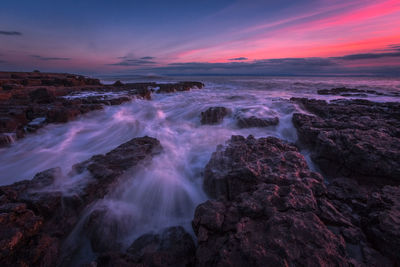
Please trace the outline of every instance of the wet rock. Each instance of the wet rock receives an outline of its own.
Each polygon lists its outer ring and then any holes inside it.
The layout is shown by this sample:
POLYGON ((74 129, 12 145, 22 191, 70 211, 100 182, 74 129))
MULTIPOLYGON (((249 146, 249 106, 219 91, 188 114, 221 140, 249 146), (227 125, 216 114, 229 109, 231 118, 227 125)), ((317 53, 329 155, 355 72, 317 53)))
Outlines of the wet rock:
POLYGON ((5 146, 11 144, 15 141, 15 135, 9 134, 3 133, 5 134, 0 134, 0 147, 5 146))
POLYGON ((124 235, 128 232, 127 230, 134 223, 132 218, 127 214, 115 214, 111 211, 107 211, 107 207, 101 205, 96 207, 90 214, 84 224, 83 231, 88 238, 90 242, 92 250, 97 253, 103 253, 109 251, 119 251, 122 246, 121 240, 126 236, 124 235))
POLYGON ((321 95, 338 95, 342 96, 359 97, 367 97, 368 95, 385 96, 400 96, 400 94, 396 93, 397 92, 391 93, 384 93, 373 90, 367 90, 351 88, 344 87, 340 87, 338 88, 326 89, 318 90, 317 93, 321 95))
POLYGON ((170 84, 158 84, 156 85, 160 88, 155 92, 158 93, 171 93, 175 92, 188 91, 194 88, 200 89, 204 87, 204 84, 200 82, 178 82, 180 83, 170 84))
POLYGON ((115 84, 112 85, 117 86, 123 86, 124 84, 120 81, 119 80, 113 83, 115 84))
POLYGON ((46 118, 44 117, 40 117, 42 118, 37 118, 33 120, 29 123, 27 125, 25 128, 26 131, 30 132, 34 132, 45 125, 46 121, 46 118))
POLYGON ((132 258, 138 263, 142 263, 147 266, 171 266, 189 266, 193 264, 195 248, 195 245, 191 235, 186 232, 183 227, 177 226, 179 227, 170 227, 162 231, 161 234, 145 234, 134 241, 132 245, 128 248, 127 253, 131 254, 132 258))
MULTIPOLYGON (((130 83, 124 84, 119 81, 112 85, 102 85, 99 80, 72 74, 43 73, 37 72, 18 73, 8 72, 0 72, 0 133, 11 133, 20 138, 24 137, 25 129, 29 132, 33 132, 36 130, 26 124, 37 118, 46 117, 47 123, 64 123, 74 119, 80 115, 95 110, 102 109, 104 105, 118 105, 130 101, 135 98, 140 98, 150 100, 155 88, 160 87, 160 92, 168 92, 187 91, 193 88, 202 88, 204 85, 198 82, 182 82, 170 84, 158 84, 153 82, 145 83, 130 83), (99 95, 88 95, 83 92, 95 92, 99 95), (76 95, 83 95, 77 99, 76 95)), ((2 142, 0 142, 0 146, 6 145, 4 137, 2 142)))
POLYGON ((237 121, 237 124, 239 128, 243 128, 260 127, 265 127, 277 125, 279 124, 279 119, 278 117, 268 118, 260 118, 253 116, 249 117, 239 117, 237 121))
POLYGON ((23 86, 19 84, 3 84, 2 86, 3 90, 8 91, 15 90, 19 90, 23 88, 23 86))
POLYGON ((98 266, 120 266, 121 263, 124 266, 183 266, 193 266, 194 264, 195 245, 191 235, 186 232, 182 227, 178 226, 179 227, 171 227, 164 229, 161 233, 157 234, 151 233, 145 234, 136 239, 124 254, 120 253, 105 253, 99 256, 97 260, 98 266))
POLYGON ((300 141, 310 147, 312 151, 312 158, 326 174, 335 177, 339 176, 352 177, 365 182, 377 184, 400 184, 400 103, 376 103, 364 100, 340 101, 334 101, 330 103, 320 100, 292 99, 317 116, 297 113, 293 115, 293 122, 298 132, 300 141))
POLYGON ((47 114, 46 115, 47 121, 50 123, 64 123, 70 121, 74 119, 81 114, 81 113, 78 107, 65 107, 59 106, 48 110, 47 114))
MULTIPOLYGON (((220 146, 213 154, 205 169, 204 186, 207 193, 214 198, 198 206, 193 221, 193 228, 198 239, 198 247, 196 251, 196 266, 274 266, 315 265, 322 266, 376 265, 391 266, 398 261, 395 253, 386 251, 385 246, 397 246, 398 236, 397 227, 390 228, 390 223, 394 224, 400 214, 394 215, 395 204, 369 204, 371 196, 383 191, 350 184, 353 180, 343 179, 326 186, 319 174, 310 171, 304 158, 295 147, 272 137, 256 139, 252 137, 233 136, 224 147, 220 146), (386 237, 378 239, 386 245, 371 241, 375 237, 368 231, 372 227, 395 229, 391 239, 388 234, 377 231, 375 236, 386 237), (382 217, 393 218, 385 227, 379 227, 377 223, 369 222, 371 215, 378 211, 382 217)), ((396 198, 396 190, 391 189, 390 196, 396 198)))
POLYGON ((55 98, 54 95, 45 88, 39 88, 29 93, 30 100, 37 103, 42 104, 54 102, 55 98))
POLYGON ((229 114, 229 110, 227 108, 223 107, 210 107, 205 111, 201 113, 201 124, 218 124, 222 122, 225 116, 226 116, 229 114))
POLYGON ((61 241, 67 236, 77 222, 82 211, 95 200, 103 198, 115 184, 119 182, 124 172, 140 163, 146 163, 156 154, 161 151, 161 146, 156 139, 147 137, 133 139, 104 155, 97 155, 82 163, 77 165, 69 175, 62 175, 60 168, 54 168, 38 174, 30 181, 25 180, 8 186, 0 186, 0 235, 2 236, 0 244, 0 262, 6 266, 55 266, 59 258, 61 241), (71 194, 64 194, 62 189, 53 186, 56 180, 74 179, 74 175, 78 173, 87 175, 86 182, 81 185, 81 190, 71 194))

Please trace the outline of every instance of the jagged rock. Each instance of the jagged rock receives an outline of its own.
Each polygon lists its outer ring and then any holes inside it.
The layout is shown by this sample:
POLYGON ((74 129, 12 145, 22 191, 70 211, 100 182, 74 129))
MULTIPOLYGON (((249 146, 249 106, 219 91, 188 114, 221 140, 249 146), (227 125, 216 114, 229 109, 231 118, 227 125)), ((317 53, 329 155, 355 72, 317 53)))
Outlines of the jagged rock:
POLYGON ((112 85, 117 86, 123 86, 124 84, 120 81, 119 80, 113 83, 115 84, 112 85))
MULTIPOLYGON (((215 200, 210 200, 198 206, 195 212, 193 227, 198 239, 198 247, 196 253, 196 266, 291 266, 298 265, 325 266, 374 265, 391 266, 398 261, 397 252, 387 251, 388 246, 396 248, 399 241, 397 227, 390 228, 390 224, 396 224, 400 214, 394 212, 398 206, 391 204, 368 204, 372 195, 381 194, 380 189, 374 189, 348 184, 348 179, 338 180, 327 187, 319 174, 310 171, 304 158, 295 147, 272 137, 256 139, 252 137, 233 136, 225 147, 221 146, 213 154, 205 169, 204 188, 215 200), (368 223, 364 225, 375 212, 379 213, 387 224, 368 223), (395 233, 379 232, 384 228, 393 229, 395 233), (378 227, 374 236, 369 229, 378 227), (379 236, 379 242, 373 241, 375 236, 379 236), (349 186, 338 187, 341 182, 349 186)), ((399 188, 390 190, 390 196, 395 199, 399 188)))
POLYGON ((159 234, 149 233, 143 235, 136 239, 128 249, 126 253, 122 253, 110 252, 101 254, 96 261, 98 267, 124 266, 128 266, 132 267, 137 266, 174 266, 179 267, 192 266, 194 265, 195 245, 191 235, 186 232, 181 226, 177 227, 170 227, 163 230, 159 234))
POLYGON ((260 127, 265 127, 277 125, 279 124, 279 119, 278 117, 268 118, 260 118, 253 116, 249 117, 239 117, 237 121, 237 124, 239 128, 243 128, 260 127))
POLYGON ((39 103, 40 104, 44 104, 54 102, 55 99, 54 94, 50 93, 46 88, 39 88, 29 93, 30 100, 33 102, 39 103))
POLYGON ((124 172, 140 163, 145 163, 151 160, 152 156, 160 152, 161 148, 159 141, 149 137, 135 138, 104 155, 97 155, 86 161, 75 166, 70 174, 62 175, 60 168, 54 168, 38 174, 30 181, 25 180, 11 185, 0 187, 0 235, 2 236, 0 244, 0 262, 6 266, 55 266, 59 258, 59 251, 61 242, 69 233, 78 221, 80 213, 90 204, 94 201, 102 198, 110 191, 113 186, 119 182, 124 172), (87 182, 82 185, 80 190, 73 194, 65 194, 59 189, 50 188, 56 179, 73 179, 75 175, 85 172, 87 182))
POLYGON ((317 115, 315 116, 297 113, 293 115, 293 123, 298 131, 299 139, 312 150, 312 158, 326 174, 335 177, 339 176, 352 177, 362 181, 377 184, 400 184, 400 103, 376 103, 364 100, 342 101, 334 101, 329 104, 322 100, 292 99, 303 105, 305 109, 317 115))
POLYGON ((205 111, 201 113, 201 124, 217 124, 222 122, 225 116, 229 114, 229 110, 227 108, 223 107, 210 107, 205 111))
POLYGON ((204 86, 204 84, 200 82, 178 82, 180 83, 170 84, 158 84, 156 85, 160 88, 155 92, 158 93, 170 93, 184 91, 188 91, 194 88, 202 89, 204 86))
POLYGON ((361 97, 366 97, 369 95, 367 94, 378 96, 389 96, 393 97, 400 96, 400 93, 396 92, 388 93, 378 92, 374 90, 368 90, 358 89, 352 88, 340 87, 338 88, 326 89, 318 90, 317 93, 321 95, 338 95, 342 96, 361 97))

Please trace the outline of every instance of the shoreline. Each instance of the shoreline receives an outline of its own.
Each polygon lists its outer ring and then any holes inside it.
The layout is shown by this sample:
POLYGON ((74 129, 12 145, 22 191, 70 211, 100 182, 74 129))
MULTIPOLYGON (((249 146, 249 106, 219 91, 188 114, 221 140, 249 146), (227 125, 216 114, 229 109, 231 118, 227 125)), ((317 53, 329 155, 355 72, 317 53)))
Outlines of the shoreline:
POLYGON ((119 81, 112 84, 103 85, 99 79, 90 78, 80 75, 61 73, 19 72, 0 72, 0 147, 5 146, 17 139, 23 138, 27 133, 31 133, 49 123, 64 123, 74 119, 80 115, 92 111, 101 109, 106 105, 118 105, 130 101, 135 98, 140 98, 150 100, 152 93, 169 93, 179 91, 188 91, 193 88, 200 89, 205 85, 199 82, 184 82, 164 84, 158 84, 153 82, 143 83, 130 83, 124 84, 119 81), (85 96, 84 92, 97 92, 98 94, 90 96, 85 96), (73 95, 78 95, 78 97, 68 98, 73 95), (78 94, 82 94, 81 98, 78 94))

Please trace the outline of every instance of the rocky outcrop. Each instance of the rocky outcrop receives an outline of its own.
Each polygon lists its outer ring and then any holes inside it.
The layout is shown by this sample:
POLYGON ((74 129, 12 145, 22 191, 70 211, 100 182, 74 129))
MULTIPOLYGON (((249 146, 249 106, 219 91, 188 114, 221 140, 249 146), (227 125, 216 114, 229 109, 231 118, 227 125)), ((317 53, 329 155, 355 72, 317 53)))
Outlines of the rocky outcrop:
POLYGON ((353 88, 341 87, 337 87, 339 88, 326 89, 322 89, 317 91, 318 94, 323 95, 338 95, 346 97, 350 96, 355 97, 367 97, 368 95, 383 96, 390 96, 394 97, 396 96, 400 96, 400 93, 397 92, 389 93, 378 92, 374 90, 366 90, 353 88))
POLYGON ((126 253, 110 252, 104 253, 99 256, 96 262, 98 267, 125 266, 137 267, 142 266, 155 266, 153 267, 173 266, 180 267, 193 266, 194 262, 195 246, 193 239, 182 227, 170 227, 165 229, 158 234, 151 233, 145 234, 136 239, 128 249, 126 253))
POLYGON ((196 266, 347 266, 370 265, 391 266, 399 261, 398 254, 399 231, 396 224, 400 218, 397 197, 400 187, 370 188, 354 185, 355 181, 347 179, 336 180, 327 186, 320 175, 310 171, 304 158, 295 147, 272 137, 256 139, 252 137, 233 136, 226 146, 217 148, 206 167, 204 177, 204 190, 215 199, 199 205, 196 210, 193 225, 198 241, 198 247, 196 251, 196 266), (386 247, 392 247, 394 251, 388 251, 386 247))
POLYGON ((316 115, 309 115, 298 113, 293 115, 293 122, 298 132, 300 141, 312 150, 312 158, 326 174, 333 177, 342 176, 355 178, 361 181, 375 184, 400 184, 400 103, 376 103, 364 100, 346 100, 327 102, 320 100, 292 99, 302 105, 306 110, 316 115))
POLYGON ((260 118, 253 116, 249 116, 251 117, 239 117, 237 120, 237 124, 239 128, 244 128, 259 127, 263 127, 274 126, 279 124, 279 119, 278 117, 268 118, 260 118))
POLYGON ((82 163, 75 165, 72 171, 65 176, 59 168, 53 168, 38 174, 30 181, 23 181, 7 186, 0 187, 0 233, 1 237, 0 248, 0 262, 6 266, 55 266, 59 258, 60 244, 73 228, 77 221, 82 210, 95 200, 103 198, 120 180, 124 172, 140 163, 145 163, 162 150, 157 139, 147 137, 133 139, 104 155, 97 155, 82 163), (63 188, 55 187, 55 181, 76 179, 77 175, 81 176, 80 190, 66 193, 63 188))
POLYGON ((23 73, 0 72, 0 135, 0 146, 8 145, 10 140, 7 136, 14 136, 21 139, 27 132, 33 132, 48 123, 64 123, 74 119, 80 115, 95 110, 101 109, 106 105, 118 105, 130 101, 134 98, 151 99, 151 94, 157 86, 160 88, 159 92, 167 92, 186 91, 192 88, 202 88, 204 85, 198 82, 184 82, 169 84, 145 83, 123 83, 118 81, 111 85, 102 85, 99 80, 71 74, 39 73, 41 72, 23 73), (44 118, 46 119, 39 124, 35 124, 33 120, 44 118), (28 126, 33 122, 35 127, 28 126))
POLYGON ((201 113, 201 124, 218 124, 222 122, 225 116, 227 116, 230 112, 230 110, 224 107, 211 107, 201 113))
POLYGON ((192 89, 193 88, 202 89, 204 86, 204 84, 200 82, 178 82, 180 83, 170 84, 158 84, 155 86, 160 88, 155 92, 158 93, 171 93, 175 92, 188 91, 192 89))

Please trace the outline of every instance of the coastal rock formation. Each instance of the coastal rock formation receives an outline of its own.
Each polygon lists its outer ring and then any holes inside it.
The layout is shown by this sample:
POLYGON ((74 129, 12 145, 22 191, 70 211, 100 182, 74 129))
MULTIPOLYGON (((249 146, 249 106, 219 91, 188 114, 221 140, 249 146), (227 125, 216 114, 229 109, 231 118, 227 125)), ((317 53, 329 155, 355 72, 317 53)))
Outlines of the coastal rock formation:
POLYGON ((155 92, 158 93, 171 93, 175 92, 188 91, 194 88, 202 89, 204 86, 204 84, 200 82, 178 82, 180 83, 170 84, 157 84, 156 86, 160 88, 155 92))
POLYGON ((367 97, 368 95, 385 96, 400 96, 400 93, 397 92, 389 93, 378 92, 374 90, 366 90, 353 88, 341 87, 337 87, 339 88, 326 89, 322 89, 317 91, 318 94, 323 95, 338 95, 346 97, 350 96, 355 97, 367 97))
POLYGON ((211 107, 201 113, 201 124, 218 124, 222 122, 224 118, 224 117, 228 115, 230 111, 227 108, 223 107, 211 107))
POLYGON ((10 143, 16 138, 21 138, 28 132, 33 132, 48 123, 64 123, 74 119, 80 115, 95 110, 102 109, 104 105, 118 105, 130 101, 134 98, 151 99, 151 94, 157 86, 160 88, 158 92, 167 92, 186 91, 192 88, 202 88, 204 84, 197 82, 184 82, 169 84, 145 83, 123 83, 118 81, 111 85, 102 85, 98 79, 93 79, 82 76, 70 74, 40 73, 41 72, 23 73, 0 72, 0 147, 10 143), (45 118, 40 124, 34 123, 34 127, 27 125, 40 118, 45 118))
POLYGON ((161 148, 159 141, 151 137, 134 138, 104 155, 97 155, 82 163, 75 165, 70 173, 66 175, 62 173, 60 168, 55 168, 39 173, 31 180, 26 180, 10 185, 0 187, 0 208, 1 212, 0 219, 0 262, 6 266, 55 266, 59 257, 60 244, 69 233, 77 222, 81 211, 95 200, 103 198, 113 186, 117 184, 125 171, 140 163, 145 163, 151 160, 152 156, 160 152, 161 148), (69 192, 62 186, 57 186, 61 180, 71 180, 78 179, 76 175, 80 175, 79 189, 69 192))
POLYGON ((277 125, 279 124, 279 119, 278 117, 268 118, 260 118, 253 116, 249 117, 239 117, 237 120, 237 124, 239 128, 243 128, 260 127, 265 127, 277 125))
POLYGON ((156 267, 171 266, 182 267, 194 265, 195 244, 190 234, 189 234, 181 227, 170 227, 165 229, 158 234, 151 233, 145 234, 136 239, 128 249, 126 253, 110 252, 104 253, 99 256, 96 262, 98 267, 125 266, 137 267, 142 266, 152 266, 156 267))
POLYGON ((326 174, 333 177, 342 176, 355 178, 361 181, 384 185, 400 183, 400 103, 377 103, 364 100, 342 100, 329 103, 321 100, 292 99, 302 105, 306 110, 315 114, 315 116, 297 113, 293 115, 293 122, 298 131, 300 141, 311 148, 313 159, 326 174))
POLYGON ((256 139, 252 137, 233 136, 225 147, 221 146, 217 148, 206 167, 204 181, 204 188, 209 195, 216 199, 198 205, 192 225, 198 238, 198 247, 196 251, 196 266, 346 266, 367 264, 371 265, 390 266, 399 261, 398 254, 399 230, 397 224, 399 220, 398 199, 399 188, 388 186, 381 189, 358 187, 353 180, 339 179, 326 187, 320 174, 310 171, 304 158, 295 147, 272 137, 256 139))

